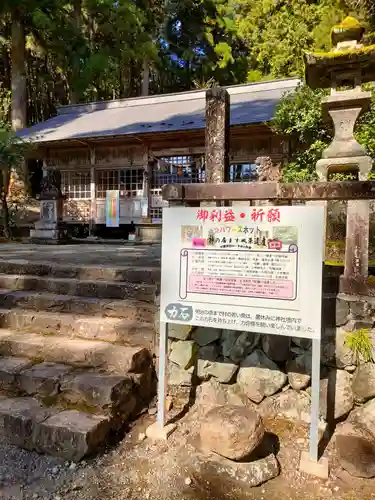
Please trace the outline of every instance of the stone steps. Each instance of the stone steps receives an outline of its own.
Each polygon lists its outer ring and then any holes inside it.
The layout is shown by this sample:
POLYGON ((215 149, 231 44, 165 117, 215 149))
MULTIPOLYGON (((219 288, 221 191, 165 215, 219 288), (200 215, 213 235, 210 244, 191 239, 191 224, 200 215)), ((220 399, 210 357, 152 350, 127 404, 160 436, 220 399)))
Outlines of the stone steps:
POLYGON ((46 252, 26 246, 17 249, 17 258, 0 258, 0 443, 6 443, 76 461, 99 450, 112 437, 121 436, 120 431, 148 405, 156 390, 152 352, 155 340, 155 318, 160 279, 160 263, 154 252, 125 251, 120 247, 112 259, 104 252, 98 256, 95 249, 86 256, 75 249, 59 248, 46 252))
MULTIPOLYGON (((148 405, 155 392, 153 367, 150 361, 144 362, 140 373, 125 372, 120 375, 112 375, 91 370, 84 371, 67 364, 47 362, 36 362, 30 358, 31 352, 28 357, 0 357, 0 436, 1 442, 40 452, 54 455, 68 460, 77 461, 97 451, 107 440, 109 434, 118 432, 126 422, 135 418, 140 411, 148 405)), ((140 371, 140 366, 134 367, 140 371)))
POLYGON ((0 274, 0 288, 7 289, 13 291, 22 290, 54 293, 58 295, 74 295, 84 297, 110 299, 129 299, 147 302, 154 303, 158 288, 155 284, 139 284, 127 282, 115 282, 98 280, 94 281, 69 278, 52 278, 33 275, 7 274, 0 274))
POLYGON ((48 263, 35 261, 19 260, 0 260, 0 274, 27 275, 44 276, 50 278, 66 278, 90 281, 98 280, 119 282, 142 283, 147 283, 151 284, 160 282, 160 262, 155 261, 153 266, 142 266, 139 259, 133 258, 134 266, 111 266, 105 265, 101 266, 87 265, 89 266, 69 265, 65 265, 54 263, 48 263))
POLYGON ((33 311, 15 308, 16 309, 0 309, 0 327, 3 328, 25 332, 38 333, 44 335, 60 337, 65 336, 71 339, 78 338, 90 340, 97 340, 125 345, 138 346, 153 350, 155 341, 154 325, 150 323, 143 323, 115 317, 99 318, 83 315, 75 315, 67 313, 63 313, 44 311, 33 311))
POLYGON ((142 347, 123 346, 97 340, 72 339, 62 336, 43 335, 35 333, 23 332, 17 332, 5 329, 0 329, 0 356, 26 357, 34 363, 45 361, 67 364, 77 367, 97 370, 111 374, 125 374, 129 372, 141 373, 150 365, 152 358, 149 350, 142 347))
POLYGON ((133 416, 135 411, 139 411, 140 403, 149 399, 153 392, 153 373, 151 364, 140 374, 128 373, 124 375, 113 375, 91 371, 83 371, 66 364, 59 363, 45 362, 34 364, 29 358, 13 357, 1 357, 0 362, 0 389, 3 394, 15 396, 32 396, 42 403, 56 408, 84 410, 92 414, 108 415, 117 425, 133 416), (142 395, 140 389, 140 383, 142 383, 142 395))
POLYGON ((104 317, 122 318, 131 321, 139 321, 145 323, 154 323, 154 319, 156 308, 153 304, 134 300, 120 300, 104 299, 67 295, 57 295, 48 292, 20 291, 13 291, 6 289, 0 289, 0 308, 10 309, 15 308, 19 308, 37 311, 46 311, 96 316, 97 318, 104 317))

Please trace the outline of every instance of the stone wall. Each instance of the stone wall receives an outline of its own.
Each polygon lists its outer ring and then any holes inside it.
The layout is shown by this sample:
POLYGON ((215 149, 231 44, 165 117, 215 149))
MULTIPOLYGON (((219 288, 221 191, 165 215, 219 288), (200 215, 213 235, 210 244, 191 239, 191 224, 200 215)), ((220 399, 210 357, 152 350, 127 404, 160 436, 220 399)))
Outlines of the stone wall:
MULTIPOLYGON (((305 422, 309 422, 311 367, 311 340, 276 336, 212 328, 169 325, 169 393, 173 395, 179 392, 195 392, 195 387, 209 380, 219 388, 258 408, 261 414, 284 413, 286 417, 296 418, 305 422)), ((348 333, 362 329, 373 330, 375 314, 375 299, 371 298, 331 293, 325 295, 323 302, 321 409, 322 423, 344 420, 355 407, 375 397, 375 364, 358 359, 345 343, 348 333)), ((375 345, 375 329, 372 338, 375 345)), ((375 359, 375 346, 372 354, 375 359)))

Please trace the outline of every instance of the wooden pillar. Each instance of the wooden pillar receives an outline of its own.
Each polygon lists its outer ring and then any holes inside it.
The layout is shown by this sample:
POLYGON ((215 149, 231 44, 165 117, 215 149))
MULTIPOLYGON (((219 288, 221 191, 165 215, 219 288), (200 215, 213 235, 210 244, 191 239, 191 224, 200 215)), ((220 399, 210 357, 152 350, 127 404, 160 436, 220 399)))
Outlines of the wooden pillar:
POLYGON ((96 220, 96 190, 95 167, 95 149, 93 146, 90 150, 90 166, 91 164, 90 173, 90 206, 89 229, 89 236, 93 236, 95 232, 96 220))
POLYGON ((229 182, 229 142, 230 120, 230 96, 226 89, 218 87, 206 90, 206 117, 205 140, 205 162, 206 182, 211 183, 229 182))

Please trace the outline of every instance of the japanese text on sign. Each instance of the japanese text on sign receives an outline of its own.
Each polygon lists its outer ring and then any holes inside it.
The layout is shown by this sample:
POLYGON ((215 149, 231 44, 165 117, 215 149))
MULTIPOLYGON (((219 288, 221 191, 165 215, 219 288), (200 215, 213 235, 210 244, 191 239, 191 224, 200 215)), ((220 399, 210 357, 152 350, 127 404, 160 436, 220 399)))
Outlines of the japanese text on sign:
POLYGON ((315 338, 320 336, 323 222, 323 212, 320 207, 305 207, 193 208, 169 208, 164 210, 161 303, 161 321, 225 328, 240 330, 315 338))

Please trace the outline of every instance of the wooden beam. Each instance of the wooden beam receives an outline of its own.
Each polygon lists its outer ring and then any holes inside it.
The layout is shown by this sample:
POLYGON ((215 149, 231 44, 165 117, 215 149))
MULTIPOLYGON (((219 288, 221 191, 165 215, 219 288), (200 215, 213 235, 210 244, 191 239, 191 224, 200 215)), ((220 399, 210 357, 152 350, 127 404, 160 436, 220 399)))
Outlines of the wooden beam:
POLYGON ((375 181, 350 181, 346 182, 322 182, 300 183, 288 183, 266 182, 244 183, 202 184, 166 185, 163 189, 163 199, 170 201, 194 202, 201 201, 226 201, 230 200, 234 201, 257 200, 341 200, 360 199, 364 200, 375 199, 375 181))

